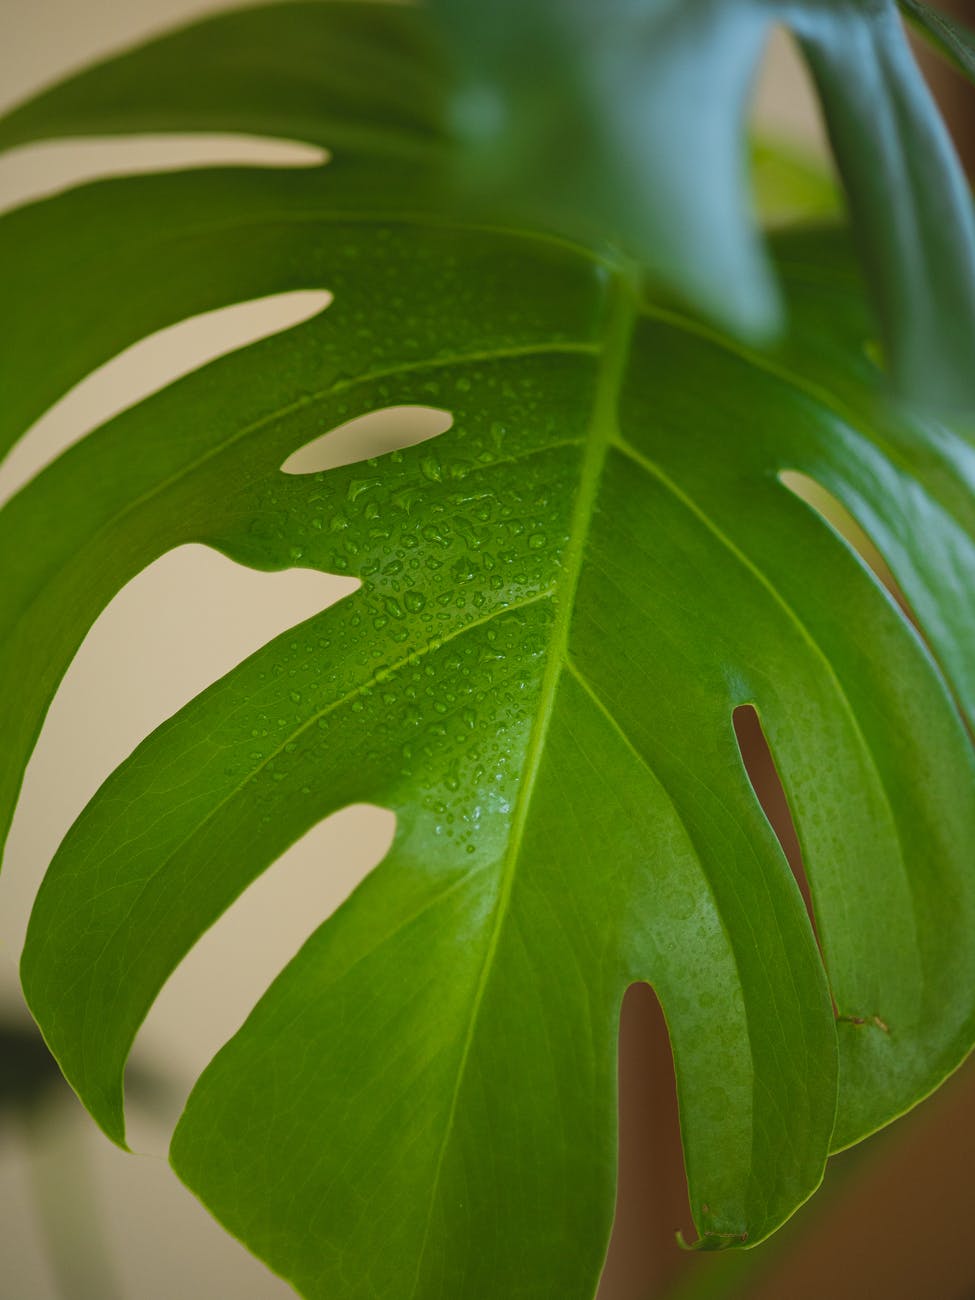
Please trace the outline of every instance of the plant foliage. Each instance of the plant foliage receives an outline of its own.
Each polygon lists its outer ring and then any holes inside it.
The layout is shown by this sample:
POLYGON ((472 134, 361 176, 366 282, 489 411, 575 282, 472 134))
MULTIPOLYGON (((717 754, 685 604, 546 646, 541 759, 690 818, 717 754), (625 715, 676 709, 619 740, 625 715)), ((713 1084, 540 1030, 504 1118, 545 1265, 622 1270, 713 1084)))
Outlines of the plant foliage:
MULTIPOLYGON (((89 626, 122 584, 175 545, 201 541, 254 568, 308 567, 359 577, 359 590, 261 649, 166 722, 109 778, 66 837, 38 894, 21 968, 27 1000, 64 1072, 106 1134, 124 1143, 123 1070, 135 1033, 166 979, 208 926, 297 838, 332 811, 365 800, 394 810, 398 825, 391 853, 293 959, 198 1082, 172 1142, 174 1168, 229 1229, 307 1296, 591 1297, 599 1275, 614 1203, 616 1030, 622 993, 633 980, 653 983, 671 1030, 692 1209, 704 1248, 760 1242, 816 1188, 827 1155, 884 1125, 938 1085, 975 1039, 975 765, 961 716, 974 718, 975 455, 967 433, 895 403, 874 360, 876 328, 844 230, 791 231, 771 243, 772 275, 738 211, 736 168, 685 165, 736 154, 711 114, 739 102, 763 27, 752 4, 642 7, 664 50, 717 89, 699 116, 676 75, 639 100, 612 100, 603 62, 573 121, 596 124, 566 191, 535 196, 548 224, 522 225, 459 198, 444 120, 477 127, 500 195, 525 163, 501 139, 527 113, 525 68, 512 77, 479 14, 443 2, 458 50, 483 40, 488 98, 460 71, 449 80, 426 14, 398 6, 292 2, 220 15, 79 75, 0 122, 4 146, 55 135, 187 129, 260 132, 327 145, 331 163, 302 171, 224 168, 100 181, 13 212, 0 221, 4 447, 73 383, 136 339, 195 312, 293 288, 328 288, 335 301, 312 320, 207 365, 120 415, 60 456, 0 513, 3 825, 54 689, 89 626), (291 453, 363 413, 406 403, 449 410, 452 427, 433 442, 317 474, 283 472, 291 453), (732 711, 748 702, 758 709, 794 813, 814 902, 817 933, 747 778, 734 737, 732 711), (922 628, 919 634, 841 537, 782 480, 786 470, 813 478, 851 511, 887 559, 922 628), (660 301, 660 275, 688 300, 752 327, 780 286, 790 332, 771 354, 660 301), (644 111, 660 155, 615 153, 629 111, 644 111), (667 202, 613 189, 619 159, 659 183, 667 202), (587 240, 562 217, 575 211, 621 238, 587 240), (485 133, 483 105, 513 97, 498 131, 485 133)), ((870 265, 896 370, 913 393, 964 394, 973 280, 970 205, 939 125, 902 56, 892 7, 837 2, 782 7, 802 32, 826 98, 855 217, 880 238, 870 265)), ((519 4, 504 20, 538 22, 526 52, 562 51, 560 91, 573 104, 582 74, 553 7, 519 4)))
POLYGON ((969 30, 961 24, 918 0, 900 0, 903 10, 922 35, 964 75, 975 80, 975 38, 969 30))

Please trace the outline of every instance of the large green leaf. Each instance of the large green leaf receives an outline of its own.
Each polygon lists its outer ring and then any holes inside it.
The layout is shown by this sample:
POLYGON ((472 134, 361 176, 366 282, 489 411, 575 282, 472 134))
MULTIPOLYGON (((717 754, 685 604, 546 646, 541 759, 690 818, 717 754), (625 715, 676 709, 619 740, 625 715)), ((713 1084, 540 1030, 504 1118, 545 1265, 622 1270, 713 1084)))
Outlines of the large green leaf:
POLYGON ((301 950, 198 1082, 173 1141, 175 1169, 234 1233, 309 1296, 592 1296, 614 1205, 616 1035, 621 994, 634 979, 653 983, 671 1028, 692 1207, 703 1245, 755 1244, 817 1186, 827 1153, 885 1124, 939 1084, 975 1039, 975 764, 958 710, 975 719, 973 450, 965 435, 887 406, 852 254, 841 231, 782 234, 773 249, 793 326, 774 357, 756 353, 647 298, 628 258, 445 209, 420 15, 391 6, 287 5, 220 18, 92 74, 9 119, 8 142, 63 131, 261 124, 261 105, 280 103, 293 124, 320 101, 323 125, 300 133, 337 148, 329 167, 295 172, 224 169, 103 181, 0 219, 5 445, 75 380, 140 336, 199 310, 296 287, 329 288, 334 303, 309 322, 209 364, 107 423, 54 462, 0 513, 0 672, 5 680, 0 815, 7 826, 21 774, 56 684, 97 613, 130 577, 177 544, 202 541, 255 568, 310 567, 360 577, 360 590, 263 648, 168 721, 107 781, 65 839, 37 898, 22 966, 26 997, 67 1077, 109 1136, 124 1142, 123 1069, 136 1031, 167 977, 203 932, 288 845, 329 813, 361 800, 392 808, 398 825, 391 853, 301 950), (433 442, 320 474, 283 473, 289 454, 363 413, 404 403, 449 409, 453 426, 433 442), (821 954, 792 876, 752 791, 734 740, 732 712, 746 702, 758 709, 793 808, 813 895, 821 954), (848 507, 887 558, 924 630, 926 644, 835 531, 780 480, 785 470, 811 476, 848 507), (297 50, 312 82, 307 95, 274 90, 297 50), (379 100, 365 98, 348 69, 380 66, 379 100), (211 91, 205 73, 217 50, 229 52, 211 91))

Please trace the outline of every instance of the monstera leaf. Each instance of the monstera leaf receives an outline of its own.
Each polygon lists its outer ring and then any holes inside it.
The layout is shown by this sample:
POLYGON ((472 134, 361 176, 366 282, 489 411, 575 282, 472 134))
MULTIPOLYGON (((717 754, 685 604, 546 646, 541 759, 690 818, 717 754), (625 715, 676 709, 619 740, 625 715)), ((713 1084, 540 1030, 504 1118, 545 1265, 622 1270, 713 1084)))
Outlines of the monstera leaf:
POLYGON ((975 765, 961 715, 974 716, 975 457, 966 434, 891 405, 848 238, 840 229, 781 234, 772 247, 791 330, 775 354, 762 354, 659 302, 625 255, 447 206, 438 64, 422 13, 390 5, 286 4, 217 17, 83 76, 18 111, 0 129, 5 144, 65 133, 186 128, 260 130, 328 144, 334 161, 307 170, 217 169, 103 181, 11 213, 0 222, 5 445, 77 379, 142 335, 204 309, 298 287, 330 289, 333 303, 310 321, 206 365, 94 431, 38 476, 0 513, 3 825, 52 693, 84 634, 114 592, 152 560, 184 542, 202 542, 253 568, 309 567, 359 578, 358 591, 264 647, 161 726, 104 785, 64 840, 36 901, 21 970, 27 999, 67 1077, 106 1133, 124 1143, 123 1070, 135 1033, 164 982, 203 932, 289 844, 333 811, 363 800, 394 810, 398 829, 388 856, 292 960, 198 1082, 172 1142, 175 1170, 232 1232, 309 1297, 588 1297, 595 1291, 614 1207, 616 1025, 625 987, 649 980, 663 1003, 673 1046, 692 1208, 703 1247, 758 1243, 816 1188, 827 1154, 876 1130, 934 1089, 975 1039, 975 765), (425 444, 319 473, 291 473, 291 454, 367 412, 406 405, 449 411, 450 430, 425 444), (757 708, 789 796, 811 885, 817 931, 748 781, 731 717, 745 703, 757 708), (918 632, 830 524, 791 490, 797 473, 816 481, 851 511, 887 559, 924 633, 918 632))

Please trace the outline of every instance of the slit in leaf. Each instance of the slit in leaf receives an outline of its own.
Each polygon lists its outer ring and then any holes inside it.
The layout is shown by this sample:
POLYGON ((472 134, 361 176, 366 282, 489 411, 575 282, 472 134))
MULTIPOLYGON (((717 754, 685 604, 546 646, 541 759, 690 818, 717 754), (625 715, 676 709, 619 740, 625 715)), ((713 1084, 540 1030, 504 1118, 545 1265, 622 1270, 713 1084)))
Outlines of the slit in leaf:
POLYGON ((284 473, 295 475, 317 473, 371 459, 416 445, 442 434, 451 428, 452 413, 439 408, 416 405, 400 405, 369 412, 328 431, 291 453, 280 467, 284 473))
POLYGON ((975 740, 970 717, 945 666, 942 658, 928 638, 905 594, 881 553, 850 511, 835 497, 815 480, 798 471, 784 470, 778 476, 783 485, 818 513, 832 530, 840 535, 855 552, 890 596, 900 613, 922 642, 941 672, 946 688, 952 697, 960 719, 969 735, 975 740))
POLYGON ((756 708, 751 704, 742 704, 734 710, 732 719, 735 733, 745 770, 754 792, 786 858, 801 893, 813 931, 818 940, 810 887, 805 871, 798 836, 786 795, 783 787, 756 708))
POLYGON ((145 1071, 164 1066, 173 1081, 162 1117, 157 1113, 150 1124, 139 1125, 140 1116, 134 1111, 127 1117, 127 1139, 132 1149, 165 1156, 169 1140, 194 1083, 222 1046, 235 1033, 274 980, 316 930, 336 910, 389 851, 396 831, 395 813, 372 804, 355 804, 334 813, 311 828, 245 889, 193 947, 166 982, 139 1031, 131 1059, 145 1071))
POLYGON ((846 506, 816 480, 799 471, 783 470, 778 475, 780 482, 797 497, 817 512, 823 519, 856 553, 882 586, 886 589, 915 630, 920 631, 917 621, 907 599, 881 553, 868 535, 846 506))
POLYGON ((31 142, 12 149, 0 159, 0 213, 45 198, 65 189, 111 177, 223 166, 246 166, 280 168, 309 168, 325 165, 330 157, 326 150, 309 144, 239 134, 161 133, 157 134, 31 142))
POLYGON ((76 653, 53 700, 29 763, 4 855, 6 869, 0 876, 0 943, 11 952, 20 951, 33 895, 64 834, 107 776, 163 721, 262 645, 358 588, 358 580, 300 568, 268 573, 248 569, 209 547, 193 544, 174 548, 133 578, 102 611, 76 653))
POLYGON ((188 373, 220 357, 311 319, 331 304, 332 294, 323 290, 293 290, 216 309, 185 319, 141 339, 75 385, 24 434, 0 465, 0 505, 11 497, 42 468, 93 429, 188 373))
POLYGON ((666 1022, 656 994, 649 984, 639 982, 628 987, 621 1006, 619 1046, 619 1148, 616 1213, 598 1296, 602 1300, 622 1294, 664 1294, 688 1268, 688 1257, 676 1245, 677 1231, 694 1238, 681 1140, 674 1064, 666 1022))

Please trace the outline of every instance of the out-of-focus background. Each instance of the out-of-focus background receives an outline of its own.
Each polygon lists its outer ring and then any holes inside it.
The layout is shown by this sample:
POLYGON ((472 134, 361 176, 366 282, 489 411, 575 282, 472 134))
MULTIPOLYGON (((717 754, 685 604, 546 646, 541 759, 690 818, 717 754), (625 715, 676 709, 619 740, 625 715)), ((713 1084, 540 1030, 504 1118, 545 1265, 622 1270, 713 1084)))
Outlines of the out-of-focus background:
MULTIPOLYGON (((0 883, 0 1300, 274 1300, 294 1294, 216 1225, 170 1172, 165 1159, 168 1137, 194 1079, 304 939, 383 855, 392 834, 392 816, 376 808, 349 808, 304 837, 207 935, 166 988, 138 1038, 129 1079, 131 1155, 122 1154, 100 1135, 51 1066, 22 1007, 15 969, 32 897, 59 839, 105 776, 157 724, 264 641, 346 593, 349 582, 304 572, 255 575, 202 548, 188 547, 168 555, 130 584, 101 616, 68 673, 32 760, 0 883)), ((975 1149, 975 1069, 963 1070, 938 1097, 891 1130, 834 1162, 825 1190, 763 1250, 715 1259, 687 1255, 677 1248, 673 1230, 688 1227, 668 1042, 651 992, 631 989, 623 1014, 620 1207, 600 1300, 744 1296, 752 1300, 960 1300, 975 1295, 975 1260, 968 1242, 975 1149)), ((148 339, 77 387, 36 425, 0 472, 2 501, 58 451, 114 413, 203 361, 289 324, 318 309, 320 294, 289 294, 198 318, 148 339)), ((0 7, 0 111, 86 61, 219 6, 186 0, 2 0, 0 7)), ((0 159, 0 209, 111 171, 226 162, 284 163, 314 161, 313 151, 291 145, 221 137, 33 145, 0 159)), ((821 161, 825 156, 823 133, 804 70, 784 35, 775 35, 755 91, 757 129, 821 161)), ((936 83, 969 165, 975 161, 974 103, 955 74, 939 68, 936 83)), ((772 818, 787 841, 789 820, 759 735, 741 738, 772 818)), ((974 22, 975 3, 954 7, 974 22)))

